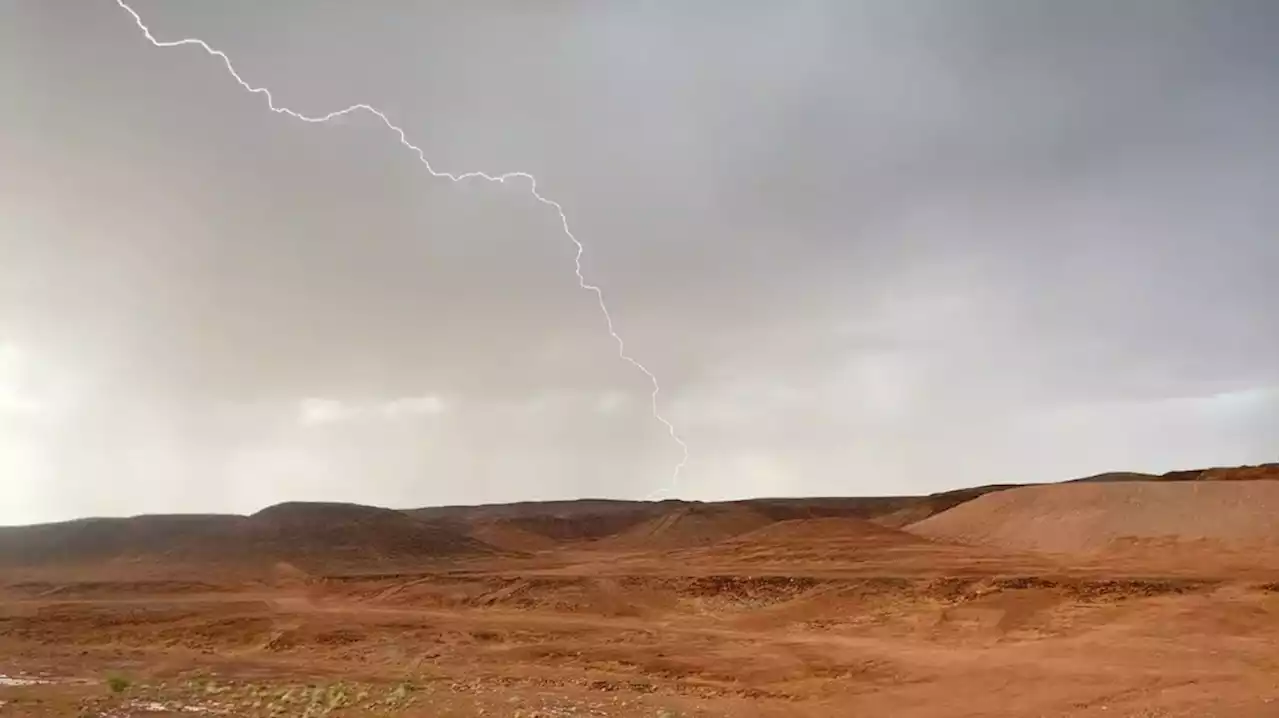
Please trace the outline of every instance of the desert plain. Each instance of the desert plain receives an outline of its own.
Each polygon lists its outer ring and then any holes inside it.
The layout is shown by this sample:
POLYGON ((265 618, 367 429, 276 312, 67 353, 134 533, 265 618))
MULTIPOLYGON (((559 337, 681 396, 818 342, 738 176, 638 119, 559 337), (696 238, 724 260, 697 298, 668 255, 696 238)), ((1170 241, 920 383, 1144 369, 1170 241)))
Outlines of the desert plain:
POLYGON ((1150 474, 1108 474, 1055 484, 989 486, 918 497, 767 499, 719 503, 592 500, 399 510, 345 504, 289 503, 239 515, 139 516, 0 528, 0 716, 463 717, 642 716, 653 718, 708 716, 1064 716, 1170 718, 1275 716, 1277 711, 1277 466, 1269 465, 1150 474))

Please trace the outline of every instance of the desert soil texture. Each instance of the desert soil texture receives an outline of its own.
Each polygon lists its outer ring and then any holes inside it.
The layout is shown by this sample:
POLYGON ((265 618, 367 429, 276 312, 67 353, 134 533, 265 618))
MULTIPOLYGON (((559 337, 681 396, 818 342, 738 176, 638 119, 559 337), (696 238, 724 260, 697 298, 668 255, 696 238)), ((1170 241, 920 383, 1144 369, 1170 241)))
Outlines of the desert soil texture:
POLYGON ((215 716, 252 717, 639 716, 932 716, 1248 717, 1277 715, 1277 470, 1273 465, 1154 474, 1110 474, 1051 485, 991 486, 920 497, 769 499, 725 503, 582 501, 395 510, 344 504, 289 503, 248 515, 146 516, 0 528, 0 716, 215 716))

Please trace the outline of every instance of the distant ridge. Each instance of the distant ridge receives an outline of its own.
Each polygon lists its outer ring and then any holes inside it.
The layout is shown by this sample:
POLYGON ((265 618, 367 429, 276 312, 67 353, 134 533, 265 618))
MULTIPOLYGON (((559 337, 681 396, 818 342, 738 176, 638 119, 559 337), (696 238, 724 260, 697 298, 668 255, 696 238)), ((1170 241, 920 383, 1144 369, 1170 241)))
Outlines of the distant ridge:
MULTIPOLYGON (((1004 494, 1016 497, 1040 485, 996 484, 918 496, 767 498, 722 502, 669 500, 654 502, 597 499, 423 508, 402 510, 332 502, 284 502, 247 516, 226 514, 144 515, 127 518, 90 518, 30 526, 0 527, 0 568, 48 567, 212 565, 269 569, 285 563, 305 572, 340 570, 400 570, 439 562, 503 556, 513 557, 577 546, 619 551, 672 550, 712 545, 738 537, 775 538, 795 543, 820 526, 856 537, 879 536, 887 541, 897 534, 880 532, 871 525, 892 529, 910 526, 913 533, 966 536, 979 529, 962 528, 963 508, 999 505, 1004 494)), ((1106 473, 1046 486, 1081 487, 1090 484, 1167 484, 1191 482, 1275 482, 1277 463, 1252 466, 1211 468, 1154 475, 1131 472, 1106 473)))
POLYGON ((1063 483, 1090 482, 1160 481, 1229 481, 1252 480, 1276 480, 1280 474, 1280 466, 1276 463, 1234 467, 1221 467, 1205 469, 1173 471, 1158 475, 1135 472, 1110 472, 1071 480, 1063 483))
POLYGON ((287 562, 304 570, 336 564, 390 566, 419 563, 425 560, 497 554, 502 551, 451 525, 416 519, 400 511, 356 504, 288 502, 263 509, 252 515, 144 515, 127 518, 94 518, 22 527, 0 527, 0 567, 26 567, 48 565, 138 564, 216 564, 231 567, 265 567, 287 562))

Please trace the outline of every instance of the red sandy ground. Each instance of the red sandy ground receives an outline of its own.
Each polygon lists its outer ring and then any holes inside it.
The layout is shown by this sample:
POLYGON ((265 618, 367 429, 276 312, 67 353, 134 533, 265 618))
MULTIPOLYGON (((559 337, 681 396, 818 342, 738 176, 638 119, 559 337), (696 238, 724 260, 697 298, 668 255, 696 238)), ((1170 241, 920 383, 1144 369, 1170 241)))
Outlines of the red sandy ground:
POLYGON ((1273 464, 1233 481, 1232 471, 1117 479, 917 498, 772 501, 723 504, 589 502, 397 511, 294 503, 249 517, 154 517, 0 529, 0 716, 41 716, 668 716, 1273 716, 1277 709, 1277 487, 1273 464))

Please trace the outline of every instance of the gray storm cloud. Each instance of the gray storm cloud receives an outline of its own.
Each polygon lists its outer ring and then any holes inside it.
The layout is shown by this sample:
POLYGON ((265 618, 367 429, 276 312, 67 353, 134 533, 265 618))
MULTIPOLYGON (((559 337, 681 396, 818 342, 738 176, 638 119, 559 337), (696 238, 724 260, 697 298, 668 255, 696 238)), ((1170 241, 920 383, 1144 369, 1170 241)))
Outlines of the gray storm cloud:
MULTIPOLYGON (((138 2, 134 6, 161 40, 196 36, 227 52, 249 82, 270 87, 280 103, 314 115, 364 101, 386 110, 443 171, 530 171, 566 210, 630 351, 662 380, 661 404, 693 451, 677 496, 906 493, 995 481, 1056 479, 1091 472, 1276 460, 1277 451, 1275 4, 1245 0, 1221 2, 831 2, 786 3, 420 3, 386 12, 363 4, 138 2)), ((0 184, 0 523, 150 511, 246 511, 283 499, 337 499, 396 506, 583 496, 640 497, 665 486, 680 452, 649 414, 647 378, 618 360, 592 296, 576 288, 572 245, 524 187, 436 181, 369 117, 313 127, 273 114, 200 50, 153 48, 115 4, 21 1, 0 9, 0 184)))

